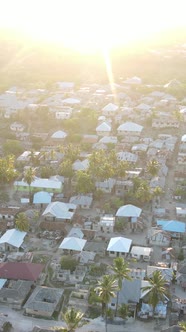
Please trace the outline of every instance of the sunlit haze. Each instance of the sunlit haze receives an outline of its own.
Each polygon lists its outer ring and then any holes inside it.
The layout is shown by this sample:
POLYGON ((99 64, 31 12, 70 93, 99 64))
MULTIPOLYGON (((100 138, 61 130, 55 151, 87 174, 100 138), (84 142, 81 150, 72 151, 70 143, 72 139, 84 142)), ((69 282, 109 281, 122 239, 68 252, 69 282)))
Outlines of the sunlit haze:
POLYGON ((96 50, 122 45, 152 37, 152 39, 155 34, 170 28, 185 26, 185 14, 186 0, 180 0, 107 0, 5 0, 0 0, 1 9, 0 14, 0 27, 5 28, 12 29, 17 32, 36 41, 48 42, 52 42, 59 45, 63 45, 83 52, 89 52, 96 50))

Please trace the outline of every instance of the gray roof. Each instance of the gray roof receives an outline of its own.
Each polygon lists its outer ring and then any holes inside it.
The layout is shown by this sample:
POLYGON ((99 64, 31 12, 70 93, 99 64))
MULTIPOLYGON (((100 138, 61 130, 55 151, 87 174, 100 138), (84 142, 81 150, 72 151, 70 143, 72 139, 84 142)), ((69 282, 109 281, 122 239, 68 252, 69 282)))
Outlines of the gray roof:
MULTIPOLYGON (((127 281, 129 280, 124 279, 122 283, 122 288, 120 292, 119 293, 118 302, 119 304, 138 303, 140 299, 141 293, 141 280, 137 279, 133 279, 132 281, 127 281)), ((113 298, 112 301, 112 303, 116 303, 117 299, 118 298, 113 298)))
POLYGON ((20 280, 14 281, 16 280, 10 280, 8 286, 9 287, 4 287, 1 289, 0 290, 0 298, 6 298, 19 301, 20 300, 24 300, 27 295, 29 292, 33 283, 32 281, 20 280))
POLYGON ((27 301, 24 306, 25 309, 37 310, 38 312, 43 311, 48 312, 52 315, 56 308, 63 294, 64 290, 60 288, 51 288, 47 287, 37 286, 27 301))

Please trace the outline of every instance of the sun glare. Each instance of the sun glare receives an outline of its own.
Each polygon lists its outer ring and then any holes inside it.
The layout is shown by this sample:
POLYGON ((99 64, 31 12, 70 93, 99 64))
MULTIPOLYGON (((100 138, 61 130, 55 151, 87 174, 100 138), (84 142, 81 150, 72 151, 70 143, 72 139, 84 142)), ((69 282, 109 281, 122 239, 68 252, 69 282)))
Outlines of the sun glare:
POLYGON ((0 27, 6 27, 11 28, 37 41, 48 42, 69 47, 84 52, 90 52, 120 45, 124 45, 147 38, 168 28, 176 27, 184 24, 184 14, 186 5, 185 0, 114 0, 31 0, 5 0, 7 1, 0 0, 1 7, 0 18, 0 27))

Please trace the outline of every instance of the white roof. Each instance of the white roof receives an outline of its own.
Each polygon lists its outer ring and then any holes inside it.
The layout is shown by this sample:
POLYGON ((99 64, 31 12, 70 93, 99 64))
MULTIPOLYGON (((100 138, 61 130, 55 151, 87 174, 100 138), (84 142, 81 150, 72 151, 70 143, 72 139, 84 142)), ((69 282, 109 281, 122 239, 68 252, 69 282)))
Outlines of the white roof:
POLYGON ((66 104, 72 104, 73 105, 81 103, 80 102, 80 100, 75 98, 67 98, 61 101, 66 104))
POLYGON ((113 111, 113 112, 117 110, 118 108, 118 106, 112 103, 110 103, 106 105, 102 110, 103 111, 113 111))
POLYGON ((116 238, 111 238, 108 245, 107 250, 107 251, 120 252, 128 253, 130 250, 131 245, 132 241, 132 240, 127 238, 121 237, 114 237, 116 238))
POLYGON ((186 142, 186 134, 184 134, 181 138, 181 142, 186 142))
POLYGON ((149 256, 151 254, 152 250, 152 248, 148 247, 133 246, 131 250, 131 254, 140 255, 144 255, 149 256))
MULTIPOLYGON (((31 183, 31 187, 40 188, 45 188, 56 189, 60 189, 62 185, 62 182, 60 181, 48 179, 37 178, 31 183)), ((14 186, 19 186, 28 187, 28 185, 25 181, 21 180, 23 181, 16 181, 14 182, 14 186)))
POLYGON ((111 127, 108 123, 104 122, 102 123, 96 127, 96 131, 105 131, 106 132, 111 131, 111 127))
POLYGON ((2 244, 6 243, 11 245, 19 249, 22 244, 27 233, 28 232, 23 232, 16 229, 9 229, 11 230, 7 230, 0 239, 0 244, 2 244))
POLYGON ((56 139, 62 139, 66 137, 67 135, 64 131, 58 130, 60 131, 56 131, 56 132, 52 134, 51 138, 56 138, 54 139, 58 138, 56 139))
POLYGON ((142 209, 139 208, 133 205, 129 204, 127 205, 122 206, 117 210, 116 215, 116 216, 121 217, 139 217, 141 215, 142 209))
POLYGON ((126 79, 124 82, 126 84, 141 84, 142 82, 141 78, 134 76, 134 77, 126 79))
POLYGON ((116 129, 119 131, 126 131, 137 132, 141 132, 143 130, 143 126, 137 124, 132 122, 126 122, 122 124, 116 129))
POLYGON ((59 219, 70 219, 73 217, 74 213, 74 211, 69 211, 71 208, 71 210, 75 210, 76 209, 76 205, 62 202, 57 201, 55 202, 50 203, 44 211, 42 215, 42 216, 46 216, 47 215, 55 217, 59 219))
POLYGON ((66 237, 66 239, 65 237, 59 247, 61 249, 65 249, 77 251, 82 251, 87 241, 88 240, 81 239, 74 237, 66 237))

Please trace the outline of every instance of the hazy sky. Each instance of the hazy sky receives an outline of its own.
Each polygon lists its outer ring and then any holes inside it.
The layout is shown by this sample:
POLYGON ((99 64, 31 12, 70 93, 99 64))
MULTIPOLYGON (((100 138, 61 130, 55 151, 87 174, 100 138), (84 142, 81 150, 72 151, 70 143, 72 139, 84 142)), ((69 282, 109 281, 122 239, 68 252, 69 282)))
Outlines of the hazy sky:
POLYGON ((186 13, 186 0, 0 0, 0 28, 12 28, 28 35, 35 39, 47 40, 70 45, 76 47, 84 48, 99 47, 104 43, 109 46, 126 43, 150 36, 167 28, 182 27, 186 27, 185 11, 186 13))

